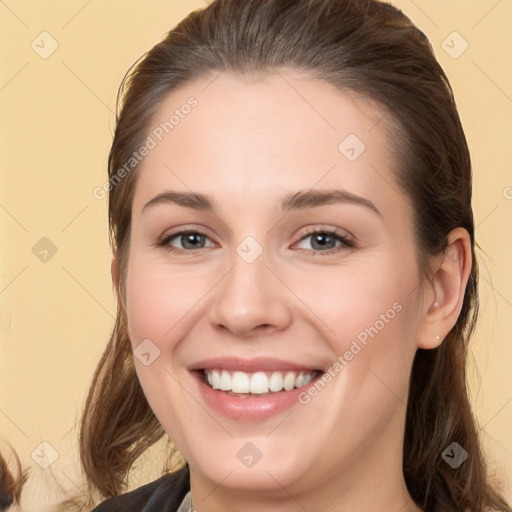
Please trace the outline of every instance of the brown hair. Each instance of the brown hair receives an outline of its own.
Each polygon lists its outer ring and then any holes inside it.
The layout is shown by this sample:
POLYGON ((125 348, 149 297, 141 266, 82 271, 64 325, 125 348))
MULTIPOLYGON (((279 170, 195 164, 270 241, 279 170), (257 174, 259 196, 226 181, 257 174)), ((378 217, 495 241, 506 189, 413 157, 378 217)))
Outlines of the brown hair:
POLYGON ((23 486, 28 478, 28 470, 22 471, 22 468, 19 457, 15 450, 10 447, 14 456, 16 468, 17 470, 15 475, 9 468, 8 464, 2 454, 0 454, 0 510, 3 510, 12 505, 19 505, 23 486))
MULTIPOLYGON (((407 410, 402 469, 410 494, 418 505, 427 511, 435 509, 479 512, 490 509, 512 511, 490 482, 468 396, 466 369, 467 344, 475 324, 478 305, 473 213, 471 206, 471 160, 449 80, 438 63, 428 39, 399 9, 378 0, 214 0, 207 8, 192 12, 128 71, 120 88, 116 131, 109 156, 109 178, 113 177, 148 136, 153 116, 170 92, 195 79, 226 71, 241 74, 264 72, 282 67, 303 71, 340 89, 353 91, 377 102, 394 120, 398 162, 396 181, 413 206, 419 266, 428 280, 426 256, 441 253, 446 248, 447 234, 456 227, 464 227, 470 235, 474 262, 458 321, 437 350, 418 350, 413 364, 407 410), (454 441, 468 452, 467 461, 453 470, 440 455, 454 441)), ((136 458, 165 434, 147 402, 135 373, 122 300, 130 233, 131 206, 137 175, 136 168, 112 187, 108 198, 111 244, 121 266, 117 317, 114 330, 95 372, 84 409, 80 435, 81 461, 90 486, 105 496, 116 496, 123 490, 128 473, 136 458)))

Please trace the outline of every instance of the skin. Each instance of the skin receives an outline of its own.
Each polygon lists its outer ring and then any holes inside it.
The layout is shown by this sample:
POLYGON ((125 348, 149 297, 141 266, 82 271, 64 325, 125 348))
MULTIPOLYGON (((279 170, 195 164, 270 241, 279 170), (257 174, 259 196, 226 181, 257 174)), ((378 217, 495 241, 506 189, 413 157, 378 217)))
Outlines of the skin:
MULTIPOLYGON (((419 511, 406 489, 402 471, 402 448, 409 376, 416 349, 437 347, 457 320, 471 265, 469 236, 461 227, 451 232, 446 254, 431 258, 431 277, 423 278, 416 259, 411 206, 398 187, 393 173, 397 168, 385 122, 389 118, 377 105, 289 69, 250 78, 225 73, 191 82, 168 96, 152 123, 156 126, 194 95, 199 104, 140 163, 133 202, 132 225, 124 302, 128 317, 128 330, 133 349, 149 338, 161 353, 148 367, 135 358, 136 371, 151 408, 190 466, 193 507, 201 512, 234 511, 419 511), (397 302, 402 308, 307 405, 298 404, 264 421, 231 420, 208 408, 187 368, 201 359, 221 356, 274 357, 327 370, 363 330, 374 324, 397 302), (329 204, 283 213, 278 206, 285 195, 309 189, 342 189, 371 201, 379 212, 352 202, 329 204), (142 209, 153 197, 169 190, 207 194, 215 203, 215 213, 199 211, 167 202, 142 209), (356 244, 349 248, 337 241, 323 249, 315 243, 314 228, 336 229, 356 244), (356 134, 367 149, 351 163, 337 148, 348 134, 356 134), (159 238, 185 229, 198 230, 207 236, 196 241, 194 252, 179 235, 165 246, 157 246, 159 238), (261 245, 262 255, 249 264, 235 250, 248 235, 261 245), (263 454, 255 465, 247 469, 236 454, 249 441, 263 454), (171 253, 173 247, 189 253, 171 253)), ((115 284, 119 287, 119 265, 114 257, 112 271, 115 284)))

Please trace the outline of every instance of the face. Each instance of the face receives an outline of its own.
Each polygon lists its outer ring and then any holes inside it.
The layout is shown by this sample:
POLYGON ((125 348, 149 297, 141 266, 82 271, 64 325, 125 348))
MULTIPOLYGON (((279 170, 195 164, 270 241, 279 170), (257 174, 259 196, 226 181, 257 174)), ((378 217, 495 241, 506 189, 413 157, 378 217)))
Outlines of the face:
POLYGON ((326 83, 286 70, 252 80, 222 72, 216 79, 199 79, 170 94, 154 119, 148 135, 149 150, 140 162, 132 210, 132 227, 126 278, 126 309, 137 374, 153 412, 197 476, 228 487, 263 492, 276 489, 276 483, 297 494, 329 482, 336 476, 400 467, 407 390, 420 318, 421 291, 410 206, 393 177, 398 165, 391 149, 391 137, 385 128, 388 118, 376 105, 352 94, 339 92, 326 83))

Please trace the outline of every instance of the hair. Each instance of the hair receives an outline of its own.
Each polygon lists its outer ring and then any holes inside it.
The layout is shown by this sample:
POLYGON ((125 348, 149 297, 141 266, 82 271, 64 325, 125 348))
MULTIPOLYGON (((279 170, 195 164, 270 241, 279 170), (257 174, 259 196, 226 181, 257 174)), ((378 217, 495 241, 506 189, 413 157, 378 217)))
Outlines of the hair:
POLYGON ((8 464, 3 456, 0 453, 0 510, 4 510, 11 505, 20 505, 21 492, 24 485, 28 478, 28 470, 23 471, 19 457, 15 450, 11 446, 11 449, 15 459, 15 464, 17 469, 16 476, 13 473, 8 467, 8 464))
MULTIPOLYGON (((429 277, 428 257, 445 251, 449 232, 458 226, 466 229, 470 237, 473 263, 458 321, 437 349, 418 349, 412 365, 403 450, 403 473, 408 490, 417 505, 428 511, 435 509, 463 511, 512 510, 487 472, 478 427, 469 401, 466 366, 469 339, 475 327, 478 308, 474 226, 472 207, 472 175, 470 155, 449 80, 439 64, 428 39, 398 8, 377 0, 213 0, 209 6, 191 13, 127 71, 119 90, 115 133, 108 159, 109 178, 113 179, 148 135, 154 115, 171 92, 195 80, 225 71, 241 76, 267 73, 283 68, 293 69, 331 84, 339 90, 365 96, 378 104, 392 121, 392 142, 397 158, 396 182, 413 209, 418 265, 425 280, 429 277), (453 470, 440 455, 454 441, 468 452, 468 460, 453 470)), ((111 245, 120 269, 117 316, 113 332, 95 371, 83 411, 79 440, 81 463, 90 487, 105 497, 118 496, 126 485, 126 478, 136 459, 166 434, 148 404, 135 372, 123 300, 130 234, 131 208, 137 177, 136 168, 110 188, 108 209, 111 245)))

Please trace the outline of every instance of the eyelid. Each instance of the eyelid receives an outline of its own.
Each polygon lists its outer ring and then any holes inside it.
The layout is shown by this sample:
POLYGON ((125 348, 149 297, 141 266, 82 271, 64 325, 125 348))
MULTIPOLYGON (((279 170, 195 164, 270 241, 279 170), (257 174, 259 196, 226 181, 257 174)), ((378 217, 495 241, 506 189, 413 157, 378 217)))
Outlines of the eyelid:
POLYGON ((356 237, 351 233, 347 230, 332 226, 328 225, 318 225, 318 224, 313 227, 309 226, 302 228, 299 232, 300 240, 304 237, 310 235, 318 233, 327 233, 339 236, 343 238, 349 239, 355 241, 356 237))

